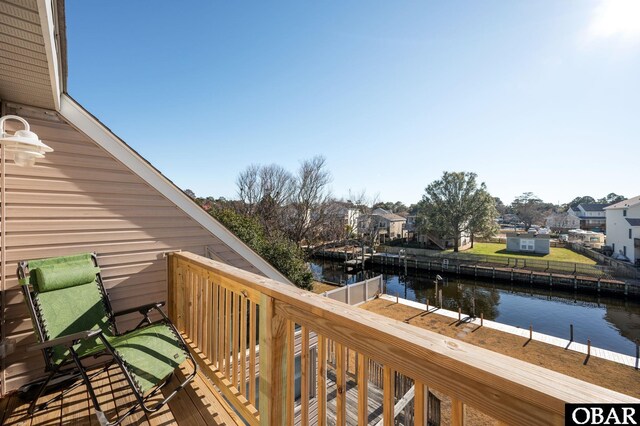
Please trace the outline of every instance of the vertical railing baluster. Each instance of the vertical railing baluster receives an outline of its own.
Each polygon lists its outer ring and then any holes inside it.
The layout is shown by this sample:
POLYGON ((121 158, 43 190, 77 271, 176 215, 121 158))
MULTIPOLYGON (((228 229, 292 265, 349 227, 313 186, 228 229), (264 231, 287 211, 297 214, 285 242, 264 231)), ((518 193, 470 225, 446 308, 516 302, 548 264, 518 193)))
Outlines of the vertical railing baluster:
POLYGON ((218 370, 222 373, 224 373, 224 343, 225 327, 224 314, 226 295, 226 289, 221 285, 219 286, 218 307, 218 323, 217 321, 218 329, 218 370))
POLYGON ((230 346, 231 340, 231 323, 232 313, 231 315, 232 306, 233 294, 230 290, 226 289, 225 292, 225 325, 224 348, 225 374, 227 378, 232 383, 230 355, 231 350, 230 346))
POLYGON ((383 419, 384 425, 393 425, 394 423, 395 390, 395 372, 390 366, 384 366, 383 379, 383 419))
POLYGON ((295 323, 292 321, 286 321, 287 344, 288 346, 286 368, 286 389, 285 396, 286 400, 285 404, 286 416, 286 424, 290 426, 294 424, 295 418, 294 410, 295 412, 295 323))
POLYGON ((428 418, 427 420, 428 410, 427 411, 428 404, 427 400, 428 396, 428 390, 427 386, 423 383, 416 380, 414 383, 415 388, 414 403, 414 426, 427 426, 428 418))
POLYGON ((309 424, 309 393, 310 388, 309 377, 309 333, 307 327, 303 326, 301 328, 301 407, 301 424, 309 424))
POLYGON ((326 410, 327 384, 326 380, 327 376, 326 368, 327 364, 327 340, 323 335, 317 334, 318 359, 317 366, 318 372, 317 409, 317 418, 318 426, 326 426, 326 410))
POLYGON ((459 400, 451 398, 451 426, 464 426, 464 404, 459 400))
POLYGON ((341 343, 334 342, 335 354, 336 376, 336 426, 346 426, 346 387, 345 354, 345 349, 341 343))
POLYGON ((210 354, 208 348, 208 328, 210 311, 206 278, 206 275, 200 269, 198 274, 199 278, 200 292, 201 298, 199 316, 200 330, 200 337, 201 341, 199 346, 203 352, 204 356, 210 359, 210 354))
POLYGON ((256 306, 254 302, 250 301, 249 304, 249 402, 252 404, 256 404, 256 330, 257 325, 256 306))
POLYGON ((357 368, 358 372, 357 375, 358 397, 358 426, 368 425, 368 378, 369 374, 368 367, 369 364, 367 359, 363 354, 359 353, 357 355, 357 368))
POLYGON ((240 330, 240 376, 241 394, 247 397, 247 365, 246 363, 247 353, 247 300, 244 296, 241 296, 241 310, 240 317, 241 315, 240 330))
POLYGON ((239 335, 239 295, 232 293, 232 317, 231 325, 232 329, 231 336, 231 370, 230 383, 239 390, 239 379, 238 381, 239 373, 238 369, 239 335))
POLYGON ((217 347, 218 335, 218 295, 219 287, 210 274, 209 276, 209 283, 211 287, 211 305, 212 307, 210 328, 211 332, 210 340, 211 346, 210 350, 212 355, 211 356, 211 360, 214 366, 217 366, 218 362, 218 351, 217 347))

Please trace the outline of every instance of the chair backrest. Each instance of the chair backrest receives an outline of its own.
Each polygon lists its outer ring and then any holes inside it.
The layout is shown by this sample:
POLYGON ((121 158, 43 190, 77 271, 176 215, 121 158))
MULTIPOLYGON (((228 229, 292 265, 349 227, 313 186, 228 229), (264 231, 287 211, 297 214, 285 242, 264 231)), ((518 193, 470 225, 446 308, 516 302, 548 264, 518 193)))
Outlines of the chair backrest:
MULTIPOLYGON (((32 313, 32 320, 44 341, 86 330, 99 329, 111 335, 111 319, 109 304, 99 275, 100 271, 94 255, 88 253, 77 255, 35 260, 20 263, 18 274, 22 284, 27 302, 32 313), (24 279, 27 268, 29 273, 28 279, 24 279), (27 284, 31 285, 30 292, 27 284)), ((67 357, 67 351, 62 347, 57 347, 45 354, 49 362, 60 363, 67 357)), ((86 342, 86 345, 94 345, 96 342, 86 342)))

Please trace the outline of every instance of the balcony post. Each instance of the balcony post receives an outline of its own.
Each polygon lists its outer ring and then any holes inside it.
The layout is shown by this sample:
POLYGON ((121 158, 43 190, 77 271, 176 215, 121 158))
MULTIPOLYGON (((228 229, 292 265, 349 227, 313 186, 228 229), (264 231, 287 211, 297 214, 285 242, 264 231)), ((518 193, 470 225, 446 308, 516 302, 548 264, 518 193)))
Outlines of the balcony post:
POLYGON ((276 312, 276 300, 262 293, 259 309, 259 355, 260 359, 259 366, 260 375, 259 384, 259 404, 260 424, 265 426, 276 425, 284 425, 286 420, 286 412, 291 407, 285 407, 287 382, 286 378, 288 353, 289 347, 287 335, 286 319, 276 312))

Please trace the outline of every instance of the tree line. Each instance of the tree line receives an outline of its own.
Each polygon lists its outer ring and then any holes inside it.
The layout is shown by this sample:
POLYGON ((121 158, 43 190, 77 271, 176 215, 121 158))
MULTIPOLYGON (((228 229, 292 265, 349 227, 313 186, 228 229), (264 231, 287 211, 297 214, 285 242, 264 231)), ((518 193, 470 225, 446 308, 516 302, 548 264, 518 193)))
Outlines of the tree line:
POLYGON ((474 238, 493 236, 498 230, 496 219, 499 215, 514 214, 527 228, 539 222, 552 211, 563 211, 582 203, 600 202, 608 204, 622 200, 623 196, 612 193, 600 199, 587 196, 577 197, 570 202, 560 206, 544 202, 531 192, 525 192, 508 205, 489 193, 484 182, 479 182, 476 174, 471 172, 444 172, 442 176, 427 186, 421 200, 408 206, 401 202, 384 202, 368 196, 364 190, 356 194, 350 191, 348 199, 339 199, 333 196, 329 186, 332 178, 324 157, 318 156, 303 161, 293 173, 277 164, 249 166, 239 174, 236 180, 237 199, 198 197, 190 190, 184 191, 215 218, 299 287, 308 289, 312 287, 312 275, 306 265, 303 247, 323 242, 338 241, 354 238, 369 246, 375 246, 378 224, 372 211, 379 208, 401 216, 415 216, 418 231, 434 233, 444 239, 453 239, 455 252, 462 235, 470 235, 472 245, 474 238), (357 229, 340 219, 346 209, 354 210, 368 219, 360 222, 359 226, 370 229, 357 229))

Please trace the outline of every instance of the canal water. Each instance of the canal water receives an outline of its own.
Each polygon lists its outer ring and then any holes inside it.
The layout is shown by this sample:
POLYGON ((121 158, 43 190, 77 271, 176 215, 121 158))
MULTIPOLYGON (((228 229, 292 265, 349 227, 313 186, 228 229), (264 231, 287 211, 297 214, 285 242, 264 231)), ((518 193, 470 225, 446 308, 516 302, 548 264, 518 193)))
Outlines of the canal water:
MULTIPOLYGON (((474 314, 479 317, 482 311, 486 319, 527 329, 532 324, 535 331, 569 340, 570 324, 574 324, 574 341, 586 344, 589 338, 593 346, 636 357, 636 340, 640 338, 640 300, 629 298, 603 297, 596 294, 579 294, 507 282, 477 280, 439 273, 444 280, 437 287, 442 289, 444 308, 455 311, 460 307, 465 315, 474 314)), ((436 272, 408 270, 406 275, 403 270, 385 268, 379 266, 354 274, 345 273, 341 262, 315 259, 310 265, 316 279, 337 283, 349 284, 379 275, 383 276, 387 294, 423 303, 428 299, 432 305, 436 299, 435 286, 436 272)))

